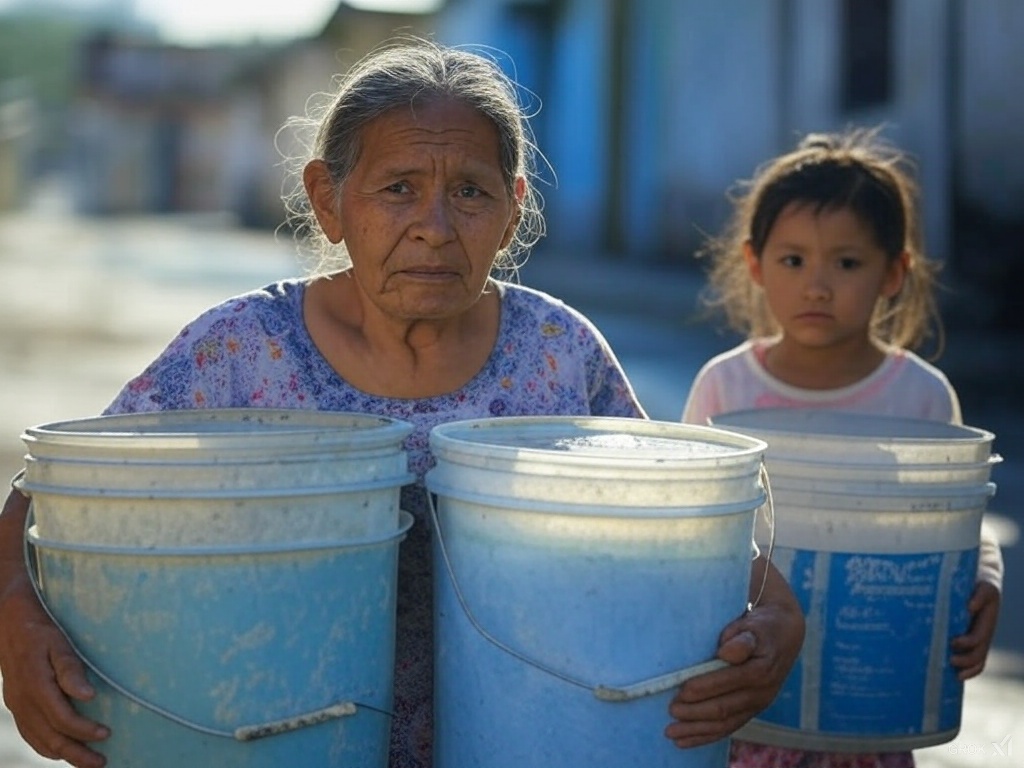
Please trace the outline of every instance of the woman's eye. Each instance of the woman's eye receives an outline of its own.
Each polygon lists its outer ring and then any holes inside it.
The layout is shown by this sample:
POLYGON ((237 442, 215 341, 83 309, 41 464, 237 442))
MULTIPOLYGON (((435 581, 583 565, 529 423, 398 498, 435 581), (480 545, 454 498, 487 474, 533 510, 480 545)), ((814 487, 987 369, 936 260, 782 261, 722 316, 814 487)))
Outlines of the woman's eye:
POLYGON ((388 185, 384 189, 388 192, 396 194, 402 194, 409 191, 409 187, 407 183, 403 181, 399 181, 388 185))
POLYGON ((474 199, 483 196, 485 193, 479 187, 472 185, 466 185, 461 187, 457 191, 457 197, 464 199, 474 199))

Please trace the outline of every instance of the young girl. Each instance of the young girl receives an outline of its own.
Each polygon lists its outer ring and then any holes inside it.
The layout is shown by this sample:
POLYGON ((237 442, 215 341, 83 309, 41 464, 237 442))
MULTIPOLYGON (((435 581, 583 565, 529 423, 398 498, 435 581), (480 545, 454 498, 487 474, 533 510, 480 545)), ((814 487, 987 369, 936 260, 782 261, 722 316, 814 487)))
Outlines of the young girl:
MULTIPOLYGON (((706 425, 708 418, 728 411, 768 407, 813 408, 962 422, 958 397, 944 374, 910 350, 941 329, 934 295, 935 267, 922 252, 917 220, 916 189, 904 156, 880 140, 878 129, 806 137, 795 150, 763 165, 735 200, 734 218, 723 236, 711 242, 705 253, 712 258, 706 302, 724 311, 731 327, 747 336, 747 341, 707 362, 696 377, 683 412, 684 421, 706 425)), ((982 672, 998 618, 1002 577, 1002 558, 997 541, 983 528, 978 580, 969 607, 973 619, 967 634, 954 640, 952 662, 964 681, 982 672)), ((734 740, 729 764, 735 768, 898 768, 914 765, 912 753, 835 754, 775 747, 734 740)))

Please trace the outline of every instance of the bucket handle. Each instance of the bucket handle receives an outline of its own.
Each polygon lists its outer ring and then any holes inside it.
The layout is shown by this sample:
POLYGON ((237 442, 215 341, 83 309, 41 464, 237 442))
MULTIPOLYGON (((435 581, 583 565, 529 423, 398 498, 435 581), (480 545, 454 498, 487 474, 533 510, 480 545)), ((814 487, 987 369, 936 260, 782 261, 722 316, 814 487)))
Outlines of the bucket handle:
POLYGON ((774 503, 769 476, 765 465, 762 461, 759 473, 759 478, 765 491, 766 502, 762 507, 765 511, 766 520, 769 526, 769 535, 768 550, 766 556, 766 563, 757 595, 753 601, 747 604, 747 614, 759 605, 765 589, 775 547, 776 533, 774 503))
POLYGON ((360 707, 391 717, 392 713, 364 704, 348 701, 338 702, 319 709, 264 723, 240 726, 233 730, 217 729, 191 721, 160 706, 127 689, 104 672, 78 648, 66 630, 47 605, 38 580, 37 567, 28 533, 34 520, 30 504, 26 517, 23 541, 25 562, 32 588, 41 606, 49 618, 64 636, 71 649, 96 676, 115 691, 133 703, 174 723, 203 734, 246 742, 286 733, 355 714, 360 707))
MULTIPOLYGON (((727 662, 714 658, 704 662, 624 687, 595 686, 592 691, 598 699, 611 702, 626 701, 661 692, 678 686, 692 677, 729 666, 727 662)), ((766 500, 763 506, 769 528, 769 538, 766 565, 758 592, 754 600, 747 605, 746 612, 750 612, 760 603, 766 584, 775 544, 775 527, 774 506, 768 474, 766 468, 762 462, 759 473, 762 484, 765 490, 766 500)))
MULTIPOLYGON (((477 632, 494 646, 518 660, 570 685, 589 690, 597 699, 608 702, 625 702, 673 689, 692 677, 729 666, 725 661, 715 658, 625 686, 615 686, 590 683, 562 672, 515 649, 497 638, 481 625, 471 610, 458 583, 446 546, 433 494, 428 491, 426 495, 432 522, 445 568, 450 578, 454 593, 466 617, 477 632)), ((759 601, 765 585, 762 581, 761 590, 753 604, 747 604, 750 611, 759 601)), ((772 529, 772 544, 774 541, 774 523, 772 529)), ((765 476, 762 464, 762 478, 765 476)))

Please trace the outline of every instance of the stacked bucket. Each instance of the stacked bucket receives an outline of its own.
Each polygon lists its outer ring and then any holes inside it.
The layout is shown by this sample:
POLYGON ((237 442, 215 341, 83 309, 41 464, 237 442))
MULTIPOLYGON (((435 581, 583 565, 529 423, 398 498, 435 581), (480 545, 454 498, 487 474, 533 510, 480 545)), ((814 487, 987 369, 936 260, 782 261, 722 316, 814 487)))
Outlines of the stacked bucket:
POLYGON ((800 599, 808 624, 802 654, 774 703, 736 735, 747 740, 793 748, 839 752, 879 752, 912 750, 951 741, 959 730, 964 688, 950 662, 950 641, 968 629, 967 603, 975 585, 982 517, 995 488, 989 473, 999 457, 990 452, 994 436, 984 430, 932 421, 815 410, 763 409, 720 414, 711 424, 762 439, 768 444, 765 461, 773 497, 776 521, 773 560, 800 599))
POLYGON ((397 552, 412 517, 399 510, 399 487, 412 481, 402 443, 412 428, 403 422, 361 414, 245 409, 213 409, 104 417, 44 425, 26 430, 27 464, 21 487, 32 503, 26 551, 41 600, 85 660, 98 692, 92 702, 75 704, 87 716, 112 727, 110 739, 93 745, 112 766, 258 768, 292 766, 386 766, 393 679, 397 552))
POLYGON ((721 664, 714 659, 721 630, 744 611, 749 594, 754 518, 765 497, 761 476, 764 442, 721 430, 644 420, 589 417, 511 417, 449 423, 434 428, 430 442, 438 464, 426 477, 428 488, 437 495, 435 542, 435 768, 551 766, 604 766, 648 768, 725 768, 729 740, 681 750, 664 735, 671 700, 685 679, 721 664))

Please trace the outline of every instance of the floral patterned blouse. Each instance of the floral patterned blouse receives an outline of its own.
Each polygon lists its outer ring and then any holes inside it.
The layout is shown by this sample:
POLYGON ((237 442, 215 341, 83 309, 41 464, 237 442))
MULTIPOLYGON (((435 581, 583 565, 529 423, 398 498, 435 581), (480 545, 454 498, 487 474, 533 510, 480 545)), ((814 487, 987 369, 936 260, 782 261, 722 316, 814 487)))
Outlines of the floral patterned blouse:
POLYGON ((400 550, 395 679, 395 715, 392 725, 390 764, 393 768, 420 768, 431 764, 432 730, 432 619, 431 541, 423 479, 433 463, 427 438, 433 426, 454 420, 519 415, 586 415, 644 417, 644 413, 615 356, 597 329, 583 315, 546 294, 514 284, 496 283, 501 297, 501 316, 497 342, 484 367, 460 389, 441 396, 418 399, 383 398, 355 389, 339 376, 319 352, 302 321, 306 281, 294 278, 227 300, 190 322, 149 367, 125 385, 106 413, 225 407, 291 408, 371 413, 408 421, 415 426, 405 445, 416 482, 402 490, 402 506, 417 518, 400 550))

